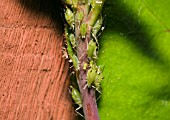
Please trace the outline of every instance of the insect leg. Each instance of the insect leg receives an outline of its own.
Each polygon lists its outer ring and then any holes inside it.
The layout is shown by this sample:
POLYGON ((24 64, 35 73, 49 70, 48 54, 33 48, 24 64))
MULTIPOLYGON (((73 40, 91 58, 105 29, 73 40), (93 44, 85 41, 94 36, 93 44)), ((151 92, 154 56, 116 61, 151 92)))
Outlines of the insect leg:
POLYGON ((97 89, 96 88, 96 87, 92 85, 92 89, 93 88, 98 92, 101 94, 103 93, 99 90, 97 89))
POLYGON ((81 113, 77 111, 77 109, 74 111, 79 115, 84 118, 84 117, 81 113))

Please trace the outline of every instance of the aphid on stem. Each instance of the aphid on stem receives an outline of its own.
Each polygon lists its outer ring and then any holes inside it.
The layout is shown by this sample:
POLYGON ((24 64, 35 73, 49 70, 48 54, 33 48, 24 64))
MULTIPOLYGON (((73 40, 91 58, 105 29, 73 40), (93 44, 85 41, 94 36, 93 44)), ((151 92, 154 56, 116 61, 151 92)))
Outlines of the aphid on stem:
POLYGON ((83 11, 79 10, 78 12, 77 10, 76 17, 78 22, 81 23, 82 19, 83 21, 84 15, 83 11))
POLYGON ((87 84, 89 89, 92 85, 92 84, 94 81, 96 77, 97 73, 96 66, 94 65, 93 64, 89 70, 88 69, 87 76, 87 84))
POLYGON ((88 57, 90 60, 95 59, 97 59, 97 50, 96 52, 97 48, 96 43, 92 40, 90 40, 89 44, 88 42, 87 53, 88 57))
POLYGON ((101 71, 101 67, 99 65, 99 67, 95 65, 93 61, 90 61, 90 68, 87 73, 87 83, 83 89, 85 89, 88 85, 88 88, 92 87, 96 89, 95 90, 99 92, 101 94, 100 88, 100 84, 103 79, 103 76, 101 71))
POLYGON ((82 23, 80 27, 80 33, 82 38, 84 39, 86 37, 87 31, 87 24, 86 23, 82 23))
POLYGON ((84 63, 83 68, 83 70, 86 70, 88 66, 88 64, 86 63, 84 63))
POLYGON ((74 15, 72 11, 67 7, 66 6, 65 17, 65 18, 67 22, 70 26, 73 30, 74 28, 75 20, 74 19, 74 15))
POLYGON ((96 77, 94 81, 94 87, 96 90, 97 91, 101 94, 100 88, 102 88, 100 86, 101 82, 104 78, 102 72, 101 71, 101 67, 99 67, 101 66, 97 67, 97 73, 96 77))
POLYGON ((71 90, 71 94, 73 99, 78 106, 79 106, 75 111, 80 115, 77 111, 83 107, 84 114, 86 119, 91 120, 91 119, 98 120, 99 120, 99 116, 98 114, 95 96, 95 91, 98 91, 100 94, 100 84, 103 78, 100 67, 99 68, 96 64, 97 54, 99 48, 98 39, 99 31, 103 30, 102 24, 103 20, 101 16, 101 11, 103 4, 105 0, 65 0, 66 5, 65 12, 65 17, 67 24, 65 27, 66 49, 62 50, 65 51, 67 48, 67 54, 63 52, 65 57, 69 58, 69 62, 71 62, 71 65, 72 73, 74 72, 77 79, 77 83, 79 87, 81 93, 83 97, 83 101, 85 103, 82 103, 82 99, 78 90, 77 89, 70 86, 71 90), (88 106, 92 106, 91 112, 95 114, 90 114, 88 111, 88 106), (85 83, 87 82, 86 86, 84 88, 84 83, 85 83), (82 90, 85 89, 84 91, 82 90))
POLYGON ((69 39, 72 45, 72 46, 74 50, 76 46, 76 42, 75 37, 73 33, 70 33, 69 35, 69 39))
POLYGON ((70 91, 73 101, 74 99, 75 105, 76 103, 79 107, 75 109, 76 113, 83 117, 85 117, 83 115, 78 112, 78 110, 82 108, 82 99, 80 94, 78 90, 72 86, 70 86, 71 90, 71 93, 70 91))
POLYGON ((98 39, 97 38, 97 34, 101 29, 103 21, 102 17, 100 16, 92 28, 92 35, 94 38, 98 46, 99 46, 98 39))
POLYGON ((78 0, 65 0, 65 3, 69 5, 73 8, 77 8, 78 4, 78 0))
MULTIPOLYGON (((68 31, 67 25, 65 29, 65 38, 66 38, 66 42, 67 42, 67 51, 68 51, 68 54, 70 58, 70 60, 68 61, 73 62, 73 66, 74 66, 75 71, 78 71, 81 68, 79 67, 79 61, 73 50, 73 49, 71 44, 70 37, 68 31)), ((71 38, 72 40, 74 40, 74 38, 72 39, 72 37, 71 38)), ((74 36, 74 35, 73 36, 74 36)), ((73 41, 72 42, 73 42, 73 41)))

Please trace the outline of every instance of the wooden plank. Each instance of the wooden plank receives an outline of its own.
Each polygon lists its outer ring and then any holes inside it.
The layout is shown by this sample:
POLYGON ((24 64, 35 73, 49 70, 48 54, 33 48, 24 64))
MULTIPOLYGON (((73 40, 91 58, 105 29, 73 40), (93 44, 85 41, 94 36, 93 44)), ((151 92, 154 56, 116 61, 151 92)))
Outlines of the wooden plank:
POLYGON ((49 0, 1 0, 0 5, 0 119, 3 120, 75 120, 75 115, 74 110, 71 98, 68 92, 69 83, 68 74, 69 65, 62 57, 62 43, 63 45, 62 36, 62 21, 60 13, 60 9, 57 5, 58 2, 53 0, 47 1, 49 0))

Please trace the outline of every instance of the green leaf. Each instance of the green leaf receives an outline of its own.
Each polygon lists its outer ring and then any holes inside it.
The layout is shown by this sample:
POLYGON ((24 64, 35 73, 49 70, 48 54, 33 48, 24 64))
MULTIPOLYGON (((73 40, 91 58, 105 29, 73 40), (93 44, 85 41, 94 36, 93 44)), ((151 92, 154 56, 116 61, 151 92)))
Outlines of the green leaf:
POLYGON ((104 65, 105 67, 103 73, 105 78, 102 82, 102 94, 100 100, 98 101, 99 105, 99 112, 101 120, 170 120, 170 51, 170 0, 163 0, 165 1, 157 0, 106 0, 103 10, 106 15, 105 22, 106 20, 106 28, 100 40, 100 52, 98 62, 99 65, 104 65))

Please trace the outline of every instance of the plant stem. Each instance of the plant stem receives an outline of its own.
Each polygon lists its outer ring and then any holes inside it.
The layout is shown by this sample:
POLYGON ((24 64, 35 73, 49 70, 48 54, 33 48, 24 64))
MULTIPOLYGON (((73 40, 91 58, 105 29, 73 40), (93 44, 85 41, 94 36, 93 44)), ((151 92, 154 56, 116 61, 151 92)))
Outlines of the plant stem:
POLYGON ((72 97, 75 102, 78 106, 77 110, 82 107, 84 112, 85 119, 88 120, 99 120, 99 116, 96 101, 95 91, 101 92, 99 91, 100 87, 100 83, 103 78, 100 68, 101 67, 96 65, 97 53, 98 42, 97 38, 97 34, 100 30, 102 25, 101 12, 102 7, 105 0, 65 0, 68 6, 66 8, 65 17, 67 22, 69 26, 69 29, 66 25, 65 31, 65 35, 67 42, 67 51, 71 61, 73 62, 74 70, 74 72, 76 72, 77 81, 81 95, 81 97, 79 93, 80 92, 72 92, 72 97))
MULTIPOLYGON (((90 88, 90 90, 88 87, 84 88, 86 86, 87 82, 86 77, 87 79, 87 73, 88 69, 84 70, 83 67, 85 62, 86 63, 88 61, 88 57, 86 53, 87 53, 87 48, 88 44, 91 39, 91 28, 88 28, 87 35, 85 40, 83 40, 79 37, 76 37, 76 38, 78 42, 77 47, 78 45, 77 49, 77 53, 80 64, 79 76, 77 76, 78 78, 77 77, 77 82, 78 82, 81 95, 82 99, 84 115, 86 120, 99 120, 99 116, 96 102, 95 90, 94 88, 90 88)), ((79 36, 79 30, 77 26, 78 25, 75 25, 76 31, 76 36, 79 36)))
POLYGON ((95 94, 95 90, 92 88, 89 89, 87 86, 84 90, 84 86, 85 87, 87 83, 86 78, 87 74, 87 70, 84 70, 83 67, 83 63, 87 62, 87 55, 85 54, 87 50, 87 42, 85 42, 90 40, 90 37, 86 37, 85 41, 81 40, 77 40, 80 41, 78 45, 78 50, 77 50, 79 61, 80 59, 80 69, 78 78, 79 88, 81 93, 83 106, 83 109, 85 117, 86 120, 99 120, 98 110, 97 107, 95 94))

